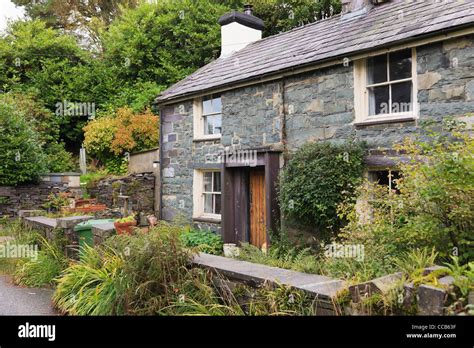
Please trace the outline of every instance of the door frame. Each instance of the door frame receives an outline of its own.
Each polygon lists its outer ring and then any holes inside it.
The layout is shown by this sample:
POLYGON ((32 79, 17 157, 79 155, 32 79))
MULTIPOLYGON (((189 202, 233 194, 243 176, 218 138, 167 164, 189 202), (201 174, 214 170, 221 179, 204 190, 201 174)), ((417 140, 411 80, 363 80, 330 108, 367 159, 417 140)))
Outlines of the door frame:
MULTIPOLYGON (((244 177, 252 167, 247 163, 228 162, 224 159, 222 171, 222 235, 225 243, 233 243, 238 244, 243 241, 247 241, 248 237, 249 207, 248 203, 249 195, 248 190, 243 189, 243 185, 247 182, 244 177)), ((269 238, 268 231, 278 232, 280 228, 280 213, 277 194, 277 185, 280 166, 280 159, 281 151, 265 149, 255 149, 249 151, 257 151, 257 167, 264 167, 265 177, 265 200, 266 228, 267 232, 266 237, 266 244, 269 245, 269 238)))

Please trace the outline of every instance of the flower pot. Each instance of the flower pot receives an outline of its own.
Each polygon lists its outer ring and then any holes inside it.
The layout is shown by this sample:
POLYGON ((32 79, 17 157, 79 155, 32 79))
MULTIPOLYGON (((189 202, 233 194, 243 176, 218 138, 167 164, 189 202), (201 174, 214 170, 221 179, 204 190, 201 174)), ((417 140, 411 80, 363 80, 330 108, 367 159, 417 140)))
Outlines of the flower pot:
POLYGON ((114 222, 114 226, 117 233, 117 234, 121 235, 122 234, 131 234, 133 229, 137 224, 136 220, 132 222, 126 222, 122 223, 118 222, 114 222))

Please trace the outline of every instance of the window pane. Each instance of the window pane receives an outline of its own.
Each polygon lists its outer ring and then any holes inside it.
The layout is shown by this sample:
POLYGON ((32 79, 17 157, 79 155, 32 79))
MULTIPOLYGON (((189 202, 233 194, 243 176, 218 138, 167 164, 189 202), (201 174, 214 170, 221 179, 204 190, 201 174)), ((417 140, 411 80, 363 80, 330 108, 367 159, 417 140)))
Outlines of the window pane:
POLYGON ((221 192, 221 173, 219 172, 214 172, 214 185, 213 192, 221 192))
POLYGON ((400 179, 400 172, 396 171, 373 171, 375 172, 371 172, 373 180, 374 181, 381 185, 391 187, 391 189, 398 193, 400 193, 399 192, 396 186, 396 180, 400 179))
POLYGON ((368 84, 372 84, 379 83, 387 81, 387 54, 378 56, 372 57, 368 59, 368 84))
POLYGON ((207 114, 212 113, 212 100, 208 97, 207 97, 203 99, 203 114, 207 114))
POLYGON ((412 82, 403 82, 401 83, 396 83, 391 85, 392 91, 392 113, 403 112, 407 112, 412 111, 412 82))
POLYGON ((410 48, 406 50, 399 51, 390 54, 389 58, 390 64, 390 80, 396 80, 403 79, 411 77, 412 65, 412 53, 410 48))
POLYGON ((212 214, 213 212, 213 195, 211 194, 204 194, 204 213, 207 213, 212 214))
POLYGON ((204 186, 204 191, 207 192, 212 192, 212 172, 205 172, 203 176, 204 186))
POLYGON ((213 106, 212 104, 213 112, 216 113, 220 113, 222 109, 221 99, 222 98, 218 97, 214 99, 213 100, 213 106))
POLYGON ((204 134, 209 135, 209 134, 213 134, 214 130, 213 123, 213 116, 205 116, 204 119, 204 134))
POLYGON ((205 116, 204 119, 204 134, 208 135, 211 134, 220 134, 222 126, 221 125, 222 116, 220 115, 214 115, 212 116, 205 116))
POLYGON ((215 209, 214 213, 217 214, 221 214, 221 196, 220 194, 216 194, 215 196, 214 194, 215 200, 215 209))
POLYGON ((389 101, 389 86, 380 86, 378 87, 369 88, 369 115, 387 114, 390 110, 389 101))
POLYGON ((214 118, 214 133, 212 134, 221 134, 222 130, 222 115, 215 115, 214 118))

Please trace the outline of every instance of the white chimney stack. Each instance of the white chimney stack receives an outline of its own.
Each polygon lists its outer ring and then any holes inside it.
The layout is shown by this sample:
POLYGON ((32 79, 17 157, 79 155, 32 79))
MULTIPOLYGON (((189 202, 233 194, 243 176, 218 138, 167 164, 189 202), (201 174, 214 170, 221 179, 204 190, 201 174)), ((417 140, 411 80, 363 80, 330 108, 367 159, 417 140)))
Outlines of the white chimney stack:
POLYGON ((341 0, 342 8, 341 14, 343 19, 345 18, 349 18, 363 14, 367 13, 369 9, 373 6, 374 2, 386 2, 382 0, 341 0))
POLYGON ((252 15, 252 5, 245 5, 243 13, 233 11, 233 12, 223 15, 218 22, 221 26, 221 57, 225 57, 245 47, 251 43, 260 40, 262 37, 262 32, 264 28, 264 22, 260 19, 252 15))

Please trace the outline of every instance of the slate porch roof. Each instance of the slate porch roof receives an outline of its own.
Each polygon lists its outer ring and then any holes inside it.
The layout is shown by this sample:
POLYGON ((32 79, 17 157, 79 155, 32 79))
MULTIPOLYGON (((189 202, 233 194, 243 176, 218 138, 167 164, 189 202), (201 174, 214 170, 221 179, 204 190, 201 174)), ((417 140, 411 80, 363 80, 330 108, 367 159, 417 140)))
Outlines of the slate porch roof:
POLYGON ((258 79, 262 77, 298 67, 306 66, 338 58, 342 58, 358 52, 366 51, 426 36, 440 32, 445 32, 474 25, 474 0, 428 1, 394 0, 387 3, 372 7, 368 13, 352 18, 344 18, 339 15, 257 41, 227 57, 214 60, 160 94, 156 101, 160 103, 173 99, 218 88, 227 87, 239 82, 258 79))

